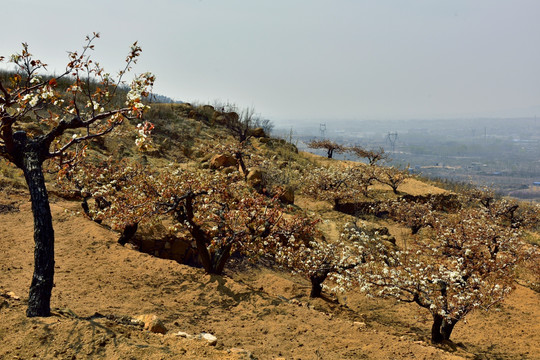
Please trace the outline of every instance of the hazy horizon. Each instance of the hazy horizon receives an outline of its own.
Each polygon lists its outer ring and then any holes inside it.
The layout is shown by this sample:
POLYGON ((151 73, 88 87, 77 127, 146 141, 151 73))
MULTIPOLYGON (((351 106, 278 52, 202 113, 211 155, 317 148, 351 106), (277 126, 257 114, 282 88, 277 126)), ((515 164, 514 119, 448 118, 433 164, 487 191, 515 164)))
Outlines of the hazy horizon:
MULTIPOLYGON (((320 124, 325 124, 328 130, 338 130, 341 128, 353 127, 371 123, 376 124, 400 124, 404 126, 412 124, 426 124, 454 122, 469 122, 471 126, 476 123, 489 122, 504 122, 513 123, 523 121, 529 121, 534 119, 538 119, 537 123, 540 127, 540 116, 515 116, 511 115, 505 116, 472 116, 437 118, 403 118, 357 119, 305 118, 301 119, 271 119, 276 129, 284 130, 297 127, 302 128, 309 126, 319 128, 320 124)), ((540 114, 540 108, 537 113, 540 114)))
POLYGON ((130 45, 137 39, 144 50, 134 72, 151 71, 157 75, 155 92, 181 101, 208 103, 227 101, 251 108, 278 124, 304 120, 319 121, 326 119, 366 120, 437 119, 532 116, 540 113, 540 48, 536 43, 540 30, 540 2, 532 0, 491 0, 434 2, 429 0, 387 1, 318 0, 302 1, 193 0, 120 1, 69 2, 61 0, 38 1, 34 0, 10 1, 0 0, 5 15, 4 24, 9 31, 0 44, 0 55, 8 56, 21 50, 20 42, 28 42, 32 54, 48 63, 51 71, 61 72, 67 60, 66 51, 81 49, 85 35, 96 31, 101 33, 94 56, 110 73, 120 69, 130 45))

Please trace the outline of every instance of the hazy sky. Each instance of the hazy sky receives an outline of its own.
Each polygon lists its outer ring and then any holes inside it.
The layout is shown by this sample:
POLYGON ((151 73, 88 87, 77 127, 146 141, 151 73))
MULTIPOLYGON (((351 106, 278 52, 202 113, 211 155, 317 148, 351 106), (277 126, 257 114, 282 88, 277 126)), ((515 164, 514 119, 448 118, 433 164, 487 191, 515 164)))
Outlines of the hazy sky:
POLYGON ((278 124, 295 119, 420 119, 477 116, 534 115, 540 108, 540 0, 200 0, 92 1, 28 0, 10 1, 0 0, 2 11, 2 33, 0 43, 0 54, 5 56, 20 50, 20 42, 29 42, 31 52, 60 72, 67 61, 66 51, 79 49, 86 35, 96 31, 102 33, 93 55, 110 71, 119 70, 131 43, 138 40, 144 51, 135 72, 151 71, 157 75, 155 91, 178 100, 203 102, 230 101, 242 107, 251 106, 278 124))

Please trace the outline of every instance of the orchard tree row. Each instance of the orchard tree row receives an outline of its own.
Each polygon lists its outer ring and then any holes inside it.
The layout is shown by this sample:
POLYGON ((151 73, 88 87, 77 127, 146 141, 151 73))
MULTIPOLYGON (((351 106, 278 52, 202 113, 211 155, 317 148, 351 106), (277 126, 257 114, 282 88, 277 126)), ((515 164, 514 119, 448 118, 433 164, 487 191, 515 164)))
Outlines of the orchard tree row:
MULTIPOLYGON (((149 169, 124 163, 102 163, 95 166, 87 164, 66 175, 83 197, 96 199, 88 214, 95 220, 108 221, 119 230, 144 221, 162 221, 165 215, 175 220, 171 232, 187 230, 195 240, 205 272, 221 274, 232 253, 254 261, 262 257, 308 278, 312 284, 310 296, 320 297, 324 288, 332 292, 360 290, 372 296, 392 297, 402 301, 415 303, 433 315, 432 340, 438 342, 449 339, 455 324, 475 309, 488 309, 505 298, 514 289, 517 265, 528 261, 538 265, 538 250, 522 241, 523 229, 538 225, 538 208, 521 208, 508 200, 496 199, 491 193, 480 191, 462 196, 462 206, 451 213, 438 208, 433 198, 423 203, 400 198, 382 204, 389 217, 410 227, 412 237, 402 246, 366 234, 353 224, 346 226, 340 240, 334 243, 323 240, 317 230, 317 220, 304 215, 291 216, 277 198, 263 195, 247 184, 240 171, 227 173, 217 170, 183 170, 172 167, 155 174, 149 169), (429 228, 420 236, 416 235, 421 228, 429 228)), ((365 174, 362 170, 373 168, 362 166, 334 172, 326 168, 314 168, 306 179, 306 188, 317 188, 313 193, 333 199, 353 199, 363 193, 353 184, 365 174), (334 186, 321 186, 321 184, 338 184, 334 186)), ((220 152, 228 148, 220 146, 220 152)))
MULTIPOLYGON (((391 243, 386 239, 369 236, 353 223, 345 227, 341 241, 332 245, 332 250, 322 257, 326 260, 319 267, 322 280, 328 278, 333 280, 328 290, 359 289, 372 296, 391 297, 406 302, 412 302, 431 312, 433 318, 432 341, 439 342, 449 339, 455 324, 475 309, 487 310, 504 299, 515 287, 517 266, 527 266, 532 274, 540 275, 540 253, 537 247, 523 240, 527 232, 537 230, 540 223, 540 205, 528 205, 498 197, 491 190, 475 190, 445 197, 421 197, 401 196, 393 200, 380 200, 370 195, 368 188, 374 179, 372 166, 339 166, 312 168, 305 189, 306 193, 318 199, 340 202, 355 202, 362 196, 372 199, 371 213, 379 214, 403 224, 411 229, 411 236, 402 244, 391 243), (451 198, 448 204, 440 203, 451 198), (427 229, 420 235, 420 229, 427 229), (335 257, 337 248, 339 256, 335 257)), ((302 267, 306 262, 304 258, 296 262, 296 266, 302 267)))
POLYGON ((279 194, 269 197, 259 193, 253 187, 248 186, 240 172, 226 173, 221 171, 205 169, 181 169, 174 166, 158 170, 127 162, 110 161, 94 164, 87 162, 67 171, 60 182, 64 192, 70 192, 85 199, 85 208, 90 218, 101 223, 106 223, 125 234, 126 229, 135 229, 141 223, 164 223, 165 219, 173 221, 169 229, 172 236, 180 237, 182 231, 187 231, 195 241, 200 260, 207 273, 221 274, 231 255, 236 254, 255 260, 260 257, 269 257, 284 244, 312 241, 317 220, 311 220, 300 214, 289 214, 279 200, 279 194))

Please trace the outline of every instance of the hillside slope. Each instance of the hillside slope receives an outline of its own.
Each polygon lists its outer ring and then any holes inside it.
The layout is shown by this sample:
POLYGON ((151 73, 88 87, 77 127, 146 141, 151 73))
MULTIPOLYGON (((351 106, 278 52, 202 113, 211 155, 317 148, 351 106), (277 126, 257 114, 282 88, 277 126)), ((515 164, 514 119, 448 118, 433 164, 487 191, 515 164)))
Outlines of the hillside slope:
POLYGON ((3 293, 12 292, 21 300, 5 295, 2 299, 2 321, 0 358, 14 358, 73 359, 77 358, 130 359, 140 358, 159 359, 224 359, 237 357, 226 350, 233 348, 244 348, 260 359, 279 358, 323 359, 358 358, 364 356, 381 359, 415 357, 421 359, 459 359, 424 342, 385 333, 379 326, 363 322, 363 316, 337 310, 335 316, 331 311, 336 305, 325 304, 323 300, 307 301, 305 287, 275 273, 262 271, 251 281, 239 282, 228 276, 221 277, 205 275, 202 270, 181 265, 173 261, 155 258, 116 244, 117 235, 76 214, 79 204, 59 200, 52 205, 56 234, 56 279, 52 302, 56 308, 52 318, 27 319, 24 314, 26 294, 32 271, 32 223, 29 204, 23 195, 3 195, 3 200, 15 201, 21 211, 0 214, 0 285, 3 293), (96 313, 114 318, 150 313, 158 315, 169 330, 169 335, 155 334, 105 318, 97 317, 96 313), (199 342, 170 335, 179 331, 191 333, 210 332, 219 338, 216 349, 199 342), (287 297, 300 298, 294 302, 287 301, 287 297))
POLYGON ((56 232, 56 278, 52 301, 55 315, 50 318, 29 319, 25 317, 25 301, 33 266, 32 220, 29 203, 25 194, 2 194, 2 202, 13 204, 21 210, 0 214, 0 277, 2 328, 0 335, 0 358, 13 359, 19 358, 70 359, 82 358, 127 359, 145 358, 154 359, 234 359, 248 357, 229 352, 231 348, 243 348, 259 359, 359 359, 445 359, 474 358, 474 354, 485 354, 486 358, 515 358, 532 359, 540 357, 540 295, 522 286, 498 309, 487 314, 477 313, 456 329, 455 340, 460 346, 433 347, 428 343, 429 313, 419 314, 416 308, 387 301, 368 299, 358 293, 347 294, 340 299, 343 305, 328 299, 308 299, 308 284, 302 279, 266 269, 254 269, 246 274, 230 271, 224 277, 205 275, 202 270, 134 251, 115 243, 118 235, 78 215, 79 203, 56 200, 52 206, 56 232), (155 334, 113 320, 151 312, 163 320, 169 331, 168 335, 155 334), (218 336, 218 345, 213 349, 200 341, 188 340, 174 335, 178 330, 193 334, 208 332, 218 336), (12 291, 18 299, 8 295, 12 291))
MULTIPOLYGON (((323 298, 309 298, 310 283, 306 278, 274 268, 263 262, 252 264, 236 259, 223 276, 205 274, 203 270, 139 252, 133 244, 122 246, 117 243, 119 234, 90 220, 82 214, 80 201, 69 201, 56 196, 51 197, 56 240, 56 271, 52 302, 54 316, 47 318, 25 318, 25 311, 28 289, 33 269, 33 226, 29 199, 17 169, 0 164, 0 341, 0 359, 250 359, 517 359, 540 359, 540 294, 520 285, 504 302, 488 313, 475 312, 457 325, 451 341, 436 347, 430 343, 431 314, 413 304, 370 298, 354 290, 338 295, 324 293, 323 298), (132 319, 144 314, 155 314, 169 331, 164 335, 146 331, 132 319), (178 336, 178 332, 193 334, 209 333, 218 337, 217 345, 207 345, 205 341, 178 336)), ((186 170, 207 167, 211 156, 235 147, 234 141, 225 129, 214 123, 220 119, 210 107, 196 108, 183 104, 156 106, 151 114, 156 126, 154 150, 146 154, 137 153, 129 137, 111 137, 92 143, 89 152, 93 158, 122 157, 156 168, 164 168, 173 162, 186 170)), ((315 166, 346 168, 349 164, 296 152, 294 146, 282 140, 254 138, 246 160, 248 167, 258 167, 266 170, 270 180, 299 190, 303 179, 315 166)), ((411 230, 398 223, 368 215, 362 220, 335 210, 331 202, 317 199, 298 191, 291 211, 303 211, 321 219, 318 227, 327 241, 337 241, 345 222, 361 221, 368 226, 385 229, 400 245, 409 235, 411 230)), ((399 187, 406 195, 446 194, 445 190, 417 179, 409 179, 399 187)), ((387 199, 396 198, 388 186, 379 184, 371 187, 375 195, 387 199)), ((58 192, 51 175, 48 187, 58 192)))

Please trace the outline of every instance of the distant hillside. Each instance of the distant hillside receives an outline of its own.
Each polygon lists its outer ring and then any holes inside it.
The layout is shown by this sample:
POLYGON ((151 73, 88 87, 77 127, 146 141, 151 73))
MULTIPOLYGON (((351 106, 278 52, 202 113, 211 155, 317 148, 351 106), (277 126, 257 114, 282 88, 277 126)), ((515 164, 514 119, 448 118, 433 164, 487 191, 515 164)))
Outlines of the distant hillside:
POLYGON ((164 95, 153 93, 148 100, 149 102, 156 103, 171 103, 180 104, 184 102, 179 100, 174 100, 171 98, 164 95))

